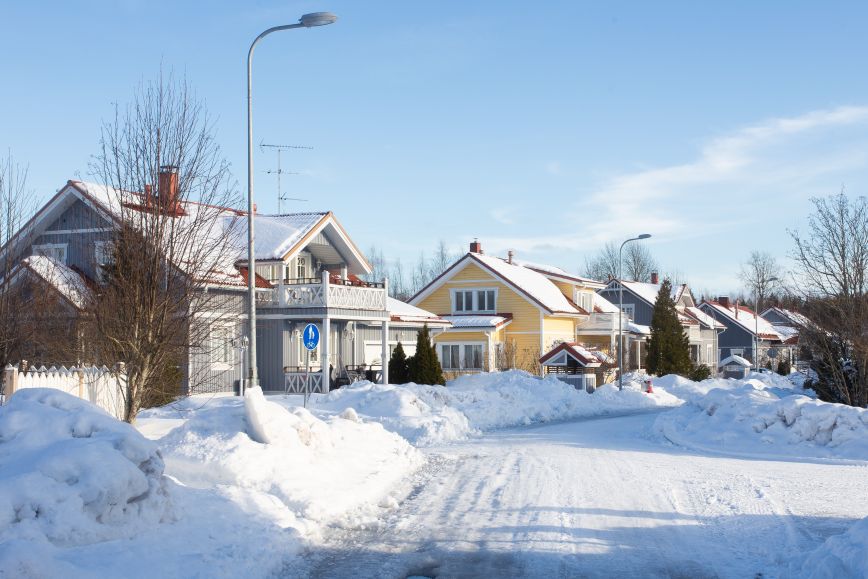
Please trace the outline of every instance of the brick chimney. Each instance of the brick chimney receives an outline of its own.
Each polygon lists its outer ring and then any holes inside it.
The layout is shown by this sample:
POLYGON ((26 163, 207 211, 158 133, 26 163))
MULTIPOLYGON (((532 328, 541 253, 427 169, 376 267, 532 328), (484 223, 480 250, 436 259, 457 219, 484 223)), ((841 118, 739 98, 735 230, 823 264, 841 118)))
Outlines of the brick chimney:
POLYGON ((478 240, 479 239, 474 239, 474 241, 470 243, 470 252, 473 253, 483 254, 483 252, 481 244, 478 240))
POLYGON ((735 304, 735 318, 738 319, 739 315, 739 299, 736 299, 735 304))
POLYGON ((146 208, 153 208, 155 205, 155 201, 152 184, 146 184, 144 187, 144 204, 146 208))
POLYGON ((657 272, 652 272, 651 275, 651 283, 655 285, 659 283, 659 276, 657 272))
POLYGON ((159 188, 158 190, 160 205, 169 211, 173 212, 177 212, 179 208, 178 191, 178 167, 170 165, 160 166, 159 179, 159 188))
POLYGON ((720 296, 717 301, 723 307, 728 309, 730 306, 730 298, 727 296, 720 296))
POLYGON ((514 263, 513 262, 514 252, 513 250, 508 250, 507 255, 508 257, 507 262, 510 264, 514 263))

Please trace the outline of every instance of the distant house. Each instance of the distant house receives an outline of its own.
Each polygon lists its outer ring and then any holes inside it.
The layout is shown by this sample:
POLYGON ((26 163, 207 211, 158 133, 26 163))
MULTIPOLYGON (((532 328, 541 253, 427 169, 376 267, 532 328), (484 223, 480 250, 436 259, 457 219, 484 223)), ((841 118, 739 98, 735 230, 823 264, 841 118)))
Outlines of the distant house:
POLYGON ((410 303, 431 312, 450 322, 452 327, 434 335, 438 356, 445 372, 453 374, 508 368, 520 368, 540 372, 539 358, 559 343, 577 341, 577 327, 590 319, 594 308, 594 292, 604 284, 570 274, 560 268, 516 260, 511 252, 506 258, 484 255, 481 243, 472 242, 469 251, 413 297, 410 303))
POLYGON ((768 321, 737 301, 733 302, 727 297, 720 297, 716 300, 706 300, 699 305, 701 310, 725 326, 726 330, 719 336, 719 350, 721 359, 734 355, 744 358, 756 365, 762 366, 782 358, 793 361, 793 357, 797 336, 782 334, 768 321))
POLYGON ((801 329, 813 325, 805 316, 797 312, 783 308, 777 307, 771 307, 761 313, 761 317, 771 323, 776 332, 781 335, 787 344, 793 344, 793 341, 797 342, 801 329))
MULTIPOLYGON (((321 346, 310 355, 314 391, 326 391, 342 379, 364 375, 387 381, 388 358, 399 340, 412 355, 419 329, 426 323, 436 332, 450 326, 449 322, 431 313, 388 298, 386 281, 365 282, 361 278, 372 273, 370 264, 331 212, 309 212, 284 215, 255 214, 256 244, 257 365, 262 389, 276 391, 299 391, 306 368, 300 333, 307 323, 317 324, 321 331, 321 346)), ((24 227, 2 251, 10 252, 21 276, 35 280, 67 301, 72 314, 80 307, 83 293, 98 286, 111 256, 110 246, 121 215, 115 208, 117 195, 141 201, 145 193, 117 192, 105 186, 70 180, 24 227)), ((194 347, 188 359, 183 362, 184 387, 189 393, 232 391, 246 374, 241 337, 247 333, 246 302, 248 272, 246 236, 239 235, 221 259, 224 267, 201 278, 201 291, 222 297, 215 301, 209 343, 194 347)), ((208 207, 225 228, 246 228, 247 214, 230 207, 208 207)), ((177 198, 177 180, 165 179, 161 171, 159 194, 177 198)), ((196 210, 195 203, 178 201, 177 220, 196 210)))
MULTIPOLYGON (((696 306, 687 284, 672 285, 672 297, 684 332, 688 336, 691 361, 696 365, 703 364, 716 369, 719 360, 718 347, 718 336, 726 327, 696 306)), ((598 293, 615 306, 616 316, 620 292, 623 290, 623 313, 639 328, 649 328, 653 314, 654 305, 662 285, 656 273, 652 277, 652 283, 648 283, 613 279, 598 293)), ((639 367, 645 355, 645 340, 637 341, 635 347, 629 354, 630 369, 639 367)))

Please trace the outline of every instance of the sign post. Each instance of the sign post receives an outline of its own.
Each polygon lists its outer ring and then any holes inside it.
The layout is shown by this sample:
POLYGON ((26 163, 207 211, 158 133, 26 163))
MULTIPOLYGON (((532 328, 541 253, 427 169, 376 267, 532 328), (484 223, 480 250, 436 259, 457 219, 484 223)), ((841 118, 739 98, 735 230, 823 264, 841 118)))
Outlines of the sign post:
POLYGON ((310 323, 305 326, 302 336, 303 336, 303 344, 306 350, 306 366, 305 381, 304 404, 305 409, 307 404, 310 390, 309 386, 310 366, 310 352, 318 347, 320 336, 319 328, 315 325, 310 323))

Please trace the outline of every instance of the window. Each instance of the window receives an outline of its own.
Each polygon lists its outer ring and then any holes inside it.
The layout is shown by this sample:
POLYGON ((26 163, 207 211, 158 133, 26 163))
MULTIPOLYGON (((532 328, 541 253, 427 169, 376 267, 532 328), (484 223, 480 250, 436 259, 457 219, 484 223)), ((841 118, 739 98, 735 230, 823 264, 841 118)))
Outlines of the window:
POLYGON ((50 257, 61 263, 66 264, 67 252, 67 244, 43 244, 41 245, 33 245, 33 254, 50 257))
POLYGON ((631 321, 635 321, 635 304, 623 304, 622 309, 625 315, 627 315, 631 321))
POLYGON ((691 362, 695 365, 699 364, 700 360, 699 361, 700 346, 692 343, 689 347, 690 352, 689 353, 691 362))
POLYGON ((210 357, 212 363, 231 364, 233 360, 233 350, 232 345, 234 332, 231 326, 216 325, 212 327, 210 338, 210 357))
POLYGON ((477 289, 473 290, 453 290, 454 299, 453 300, 454 305, 453 312, 495 313, 496 309, 496 302, 497 292, 493 289, 477 289))
POLYGON ((448 371, 471 370, 480 370, 484 369, 484 355, 483 344, 479 343, 465 343, 461 344, 441 344, 439 349, 441 365, 443 369, 448 371))
POLYGON ((114 263, 114 257, 110 241, 96 241, 94 244, 94 263, 97 277, 101 281, 103 281, 105 276, 105 268, 114 263))
POLYGON ((308 270, 307 265, 308 261, 306 255, 300 254, 296 259, 296 279, 303 279, 308 277, 308 270))

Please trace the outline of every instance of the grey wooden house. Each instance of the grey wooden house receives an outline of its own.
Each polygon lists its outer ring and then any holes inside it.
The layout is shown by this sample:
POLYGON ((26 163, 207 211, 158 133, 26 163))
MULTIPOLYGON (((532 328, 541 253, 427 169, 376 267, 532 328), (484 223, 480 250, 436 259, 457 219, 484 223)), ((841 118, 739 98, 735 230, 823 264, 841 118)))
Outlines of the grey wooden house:
MULTIPOLYGON (((697 307, 687 284, 672 285, 672 297, 678 314, 679 320, 689 340, 690 354, 691 361, 696 365, 704 364, 713 370, 717 368, 719 357, 718 336, 725 329, 724 325, 697 307)), ((613 279, 602 289, 597 292, 617 307, 619 303, 619 293, 623 288, 623 313, 635 324, 641 327, 650 327, 655 302, 661 286, 656 274, 652 274, 652 283, 647 283, 613 279)), ((644 349, 639 349, 640 355, 644 355, 644 349)))
POLYGON ((782 357, 792 361, 798 338, 797 334, 785 335, 778 331, 773 324, 761 316, 757 316, 754 311, 736 301, 732 302, 728 297, 720 297, 716 300, 705 300, 698 307, 727 327, 718 340, 721 359, 734 355, 742 357, 760 366, 775 362, 782 357))
MULTIPOLYGON (((259 375, 264 391, 299 391, 304 360, 299 331, 309 322, 321 328, 321 347, 311 355, 312 384, 320 391, 364 377, 387 380, 387 364, 391 351, 400 340, 409 356, 414 352, 417 333, 425 323, 435 332, 450 325, 448 321, 388 297, 386 281, 366 282, 360 277, 372 273, 369 264, 330 211, 273 216, 256 214, 257 359, 259 375)), ((36 264, 44 275, 35 276, 69 298, 70 292, 95 287, 111 254, 109 248, 121 214, 115 209, 114 190, 101 185, 69 180, 2 249, 32 274, 36 264)), ((246 334, 247 250, 245 235, 237 235, 221 261, 226 266, 201 278, 201 291, 210 295, 214 311, 201 323, 210 324, 207 344, 193 344, 181 367, 186 392, 232 392, 245 374, 242 336, 246 334)), ((246 213, 230 208, 210 207, 226 229, 246 229, 246 213)), ((122 193, 142 198, 142 193, 122 193)), ((98 361, 110 365, 115 361, 98 361)))

